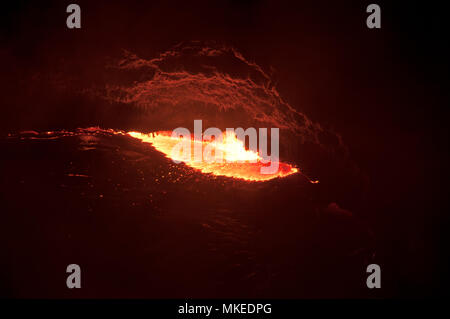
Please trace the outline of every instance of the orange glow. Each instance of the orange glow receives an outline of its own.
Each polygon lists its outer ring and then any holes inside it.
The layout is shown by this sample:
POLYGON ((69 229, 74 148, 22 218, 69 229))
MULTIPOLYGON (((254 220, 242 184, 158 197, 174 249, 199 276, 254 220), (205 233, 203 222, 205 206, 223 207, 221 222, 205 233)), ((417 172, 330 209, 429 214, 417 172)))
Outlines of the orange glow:
POLYGON ((189 156, 185 156, 179 151, 174 151, 174 147, 182 141, 182 138, 171 137, 171 132, 161 132, 146 134, 138 132, 128 132, 129 135, 144 142, 149 143, 159 151, 166 155, 170 159, 182 162, 191 167, 199 170, 203 173, 210 173, 217 176, 224 176, 242 179, 249 181, 265 181, 280 177, 284 177, 299 172, 298 168, 286 163, 279 162, 278 172, 271 174, 262 174, 260 170, 262 166, 267 166, 271 163, 265 163, 261 162, 262 159, 258 153, 250 150, 246 150, 243 142, 237 138, 233 132, 227 132, 224 136, 222 141, 202 141, 191 139, 191 151, 189 156), (194 157, 194 148, 200 144, 203 155, 206 147, 214 158, 216 152, 222 152, 223 161, 211 160, 196 160, 194 157))

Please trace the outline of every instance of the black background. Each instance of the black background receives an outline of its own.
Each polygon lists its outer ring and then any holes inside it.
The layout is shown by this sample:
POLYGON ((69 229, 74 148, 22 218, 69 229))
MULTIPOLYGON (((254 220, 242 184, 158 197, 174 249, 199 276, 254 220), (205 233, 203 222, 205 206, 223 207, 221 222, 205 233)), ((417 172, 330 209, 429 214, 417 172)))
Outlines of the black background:
POLYGON ((448 133, 447 122, 448 90, 448 34, 446 30, 446 8, 440 2, 377 1, 382 10, 382 28, 370 30, 365 25, 367 1, 306 1, 286 2, 256 1, 78 1, 82 12, 82 29, 67 30, 65 9, 70 1, 18 2, 2 6, 1 31, 1 134, 29 129, 53 129, 85 126, 102 122, 102 115, 88 106, 81 107, 78 98, 54 94, 52 86, 58 78, 69 79, 76 89, 102 80, 98 75, 105 57, 116 57, 124 48, 144 57, 152 57, 179 42, 193 40, 214 40, 231 44, 264 68, 274 70, 278 89, 287 101, 316 121, 340 133, 348 146, 353 159, 370 178, 371 190, 367 201, 372 208, 370 218, 389 249, 385 254, 396 255, 393 275, 397 284, 393 297, 422 297, 443 295, 442 287, 448 278, 445 240, 448 187, 448 133))

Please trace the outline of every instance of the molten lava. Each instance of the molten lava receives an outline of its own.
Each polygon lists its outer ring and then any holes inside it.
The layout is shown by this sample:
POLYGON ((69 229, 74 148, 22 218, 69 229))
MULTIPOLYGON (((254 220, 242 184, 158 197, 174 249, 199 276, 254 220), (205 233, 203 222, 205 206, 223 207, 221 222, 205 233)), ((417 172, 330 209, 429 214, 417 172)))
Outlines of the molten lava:
POLYGON ((183 162, 187 165, 204 173, 210 173, 217 176, 224 176, 242 179, 249 181, 265 181, 280 177, 284 177, 298 172, 299 170, 291 165, 286 163, 279 162, 278 170, 272 174, 261 174, 261 167, 270 165, 270 163, 264 163, 262 159, 258 153, 251 150, 246 150, 244 142, 238 139, 234 133, 230 134, 227 132, 222 141, 203 141, 191 139, 191 150, 194 150, 195 146, 201 145, 202 155, 207 146, 213 155, 217 152, 222 152, 223 161, 200 160, 196 159, 193 152, 187 157, 179 152, 174 152, 174 149, 181 139, 176 137, 172 137, 170 132, 161 132, 146 134, 138 132, 128 132, 129 135, 146 143, 149 143, 158 150, 174 161, 183 162))

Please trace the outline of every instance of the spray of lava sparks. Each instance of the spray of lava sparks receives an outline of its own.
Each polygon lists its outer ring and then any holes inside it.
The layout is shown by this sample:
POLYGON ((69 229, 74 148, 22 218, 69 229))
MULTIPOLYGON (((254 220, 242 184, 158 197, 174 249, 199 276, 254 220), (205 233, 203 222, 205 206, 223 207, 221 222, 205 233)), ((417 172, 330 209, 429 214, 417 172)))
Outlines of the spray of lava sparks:
POLYGON ((183 162, 190 167, 199 170, 203 173, 209 173, 218 176, 224 176, 242 179, 249 181, 267 181, 279 177, 283 177, 299 172, 298 168, 286 163, 279 162, 278 169, 274 174, 261 174, 261 167, 269 165, 271 163, 264 163, 260 155, 256 152, 246 149, 243 141, 239 140, 234 133, 230 134, 227 132, 222 141, 203 141, 191 139, 191 151, 195 148, 196 144, 200 144, 202 149, 202 155, 207 146, 212 153, 220 151, 222 154, 223 161, 195 160, 193 152, 187 157, 178 152, 173 151, 176 145, 180 142, 180 138, 172 137, 170 132, 161 132, 146 134, 138 132, 128 132, 129 135, 146 143, 149 143, 159 151, 169 158, 176 161, 183 162))
MULTIPOLYGON (((89 137, 97 136, 126 135, 149 144, 168 158, 178 162, 182 162, 191 167, 205 174, 211 174, 217 176, 223 176, 240 179, 248 181, 266 181, 277 178, 285 177, 297 173, 301 173, 299 169, 288 163, 278 162, 278 170, 271 174, 265 174, 261 173, 261 168, 265 166, 270 166, 270 162, 263 161, 263 159, 258 152, 246 149, 243 141, 239 140, 234 133, 226 132, 221 141, 201 141, 190 138, 191 150, 195 149, 195 146, 201 145, 201 153, 204 154, 207 147, 212 155, 219 150, 222 154, 222 162, 197 160, 193 154, 189 157, 183 156, 182 152, 174 152, 174 147, 181 141, 180 137, 172 137, 171 131, 163 131, 147 134, 133 131, 129 132, 125 132, 120 130, 106 129, 102 129, 98 127, 90 127, 88 128, 80 128, 74 131, 66 131, 68 130, 42 132, 32 131, 24 131, 17 134, 8 134, 8 138, 20 138, 20 140, 52 140, 65 137, 80 136, 85 140, 89 137)), ((89 147, 84 146, 82 149, 87 150, 95 149, 95 146, 89 147)), ((314 181, 305 176, 310 183, 316 184, 320 181, 314 181)))

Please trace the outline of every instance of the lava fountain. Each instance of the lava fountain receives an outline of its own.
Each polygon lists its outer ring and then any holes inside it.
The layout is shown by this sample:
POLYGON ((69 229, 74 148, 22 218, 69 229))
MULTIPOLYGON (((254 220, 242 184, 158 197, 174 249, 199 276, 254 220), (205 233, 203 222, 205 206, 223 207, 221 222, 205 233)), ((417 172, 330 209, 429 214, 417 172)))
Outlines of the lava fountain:
POLYGON ((251 150, 246 149, 243 141, 238 139, 234 132, 224 134, 223 141, 190 139, 192 150, 197 146, 201 145, 202 155, 207 147, 212 153, 221 152, 223 160, 218 161, 203 160, 199 160, 194 157, 193 153, 186 157, 180 152, 174 152, 176 145, 181 142, 179 137, 173 137, 169 131, 162 131, 154 133, 146 134, 138 132, 127 132, 130 136, 150 144, 157 150, 162 153, 167 157, 177 162, 183 162, 187 165, 206 174, 211 174, 217 176, 223 176, 241 179, 249 181, 265 181, 280 177, 284 177, 299 172, 298 168, 286 163, 279 162, 276 172, 269 174, 265 174, 261 173, 261 167, 271 165, 262 159, 259 153, 251 150))

